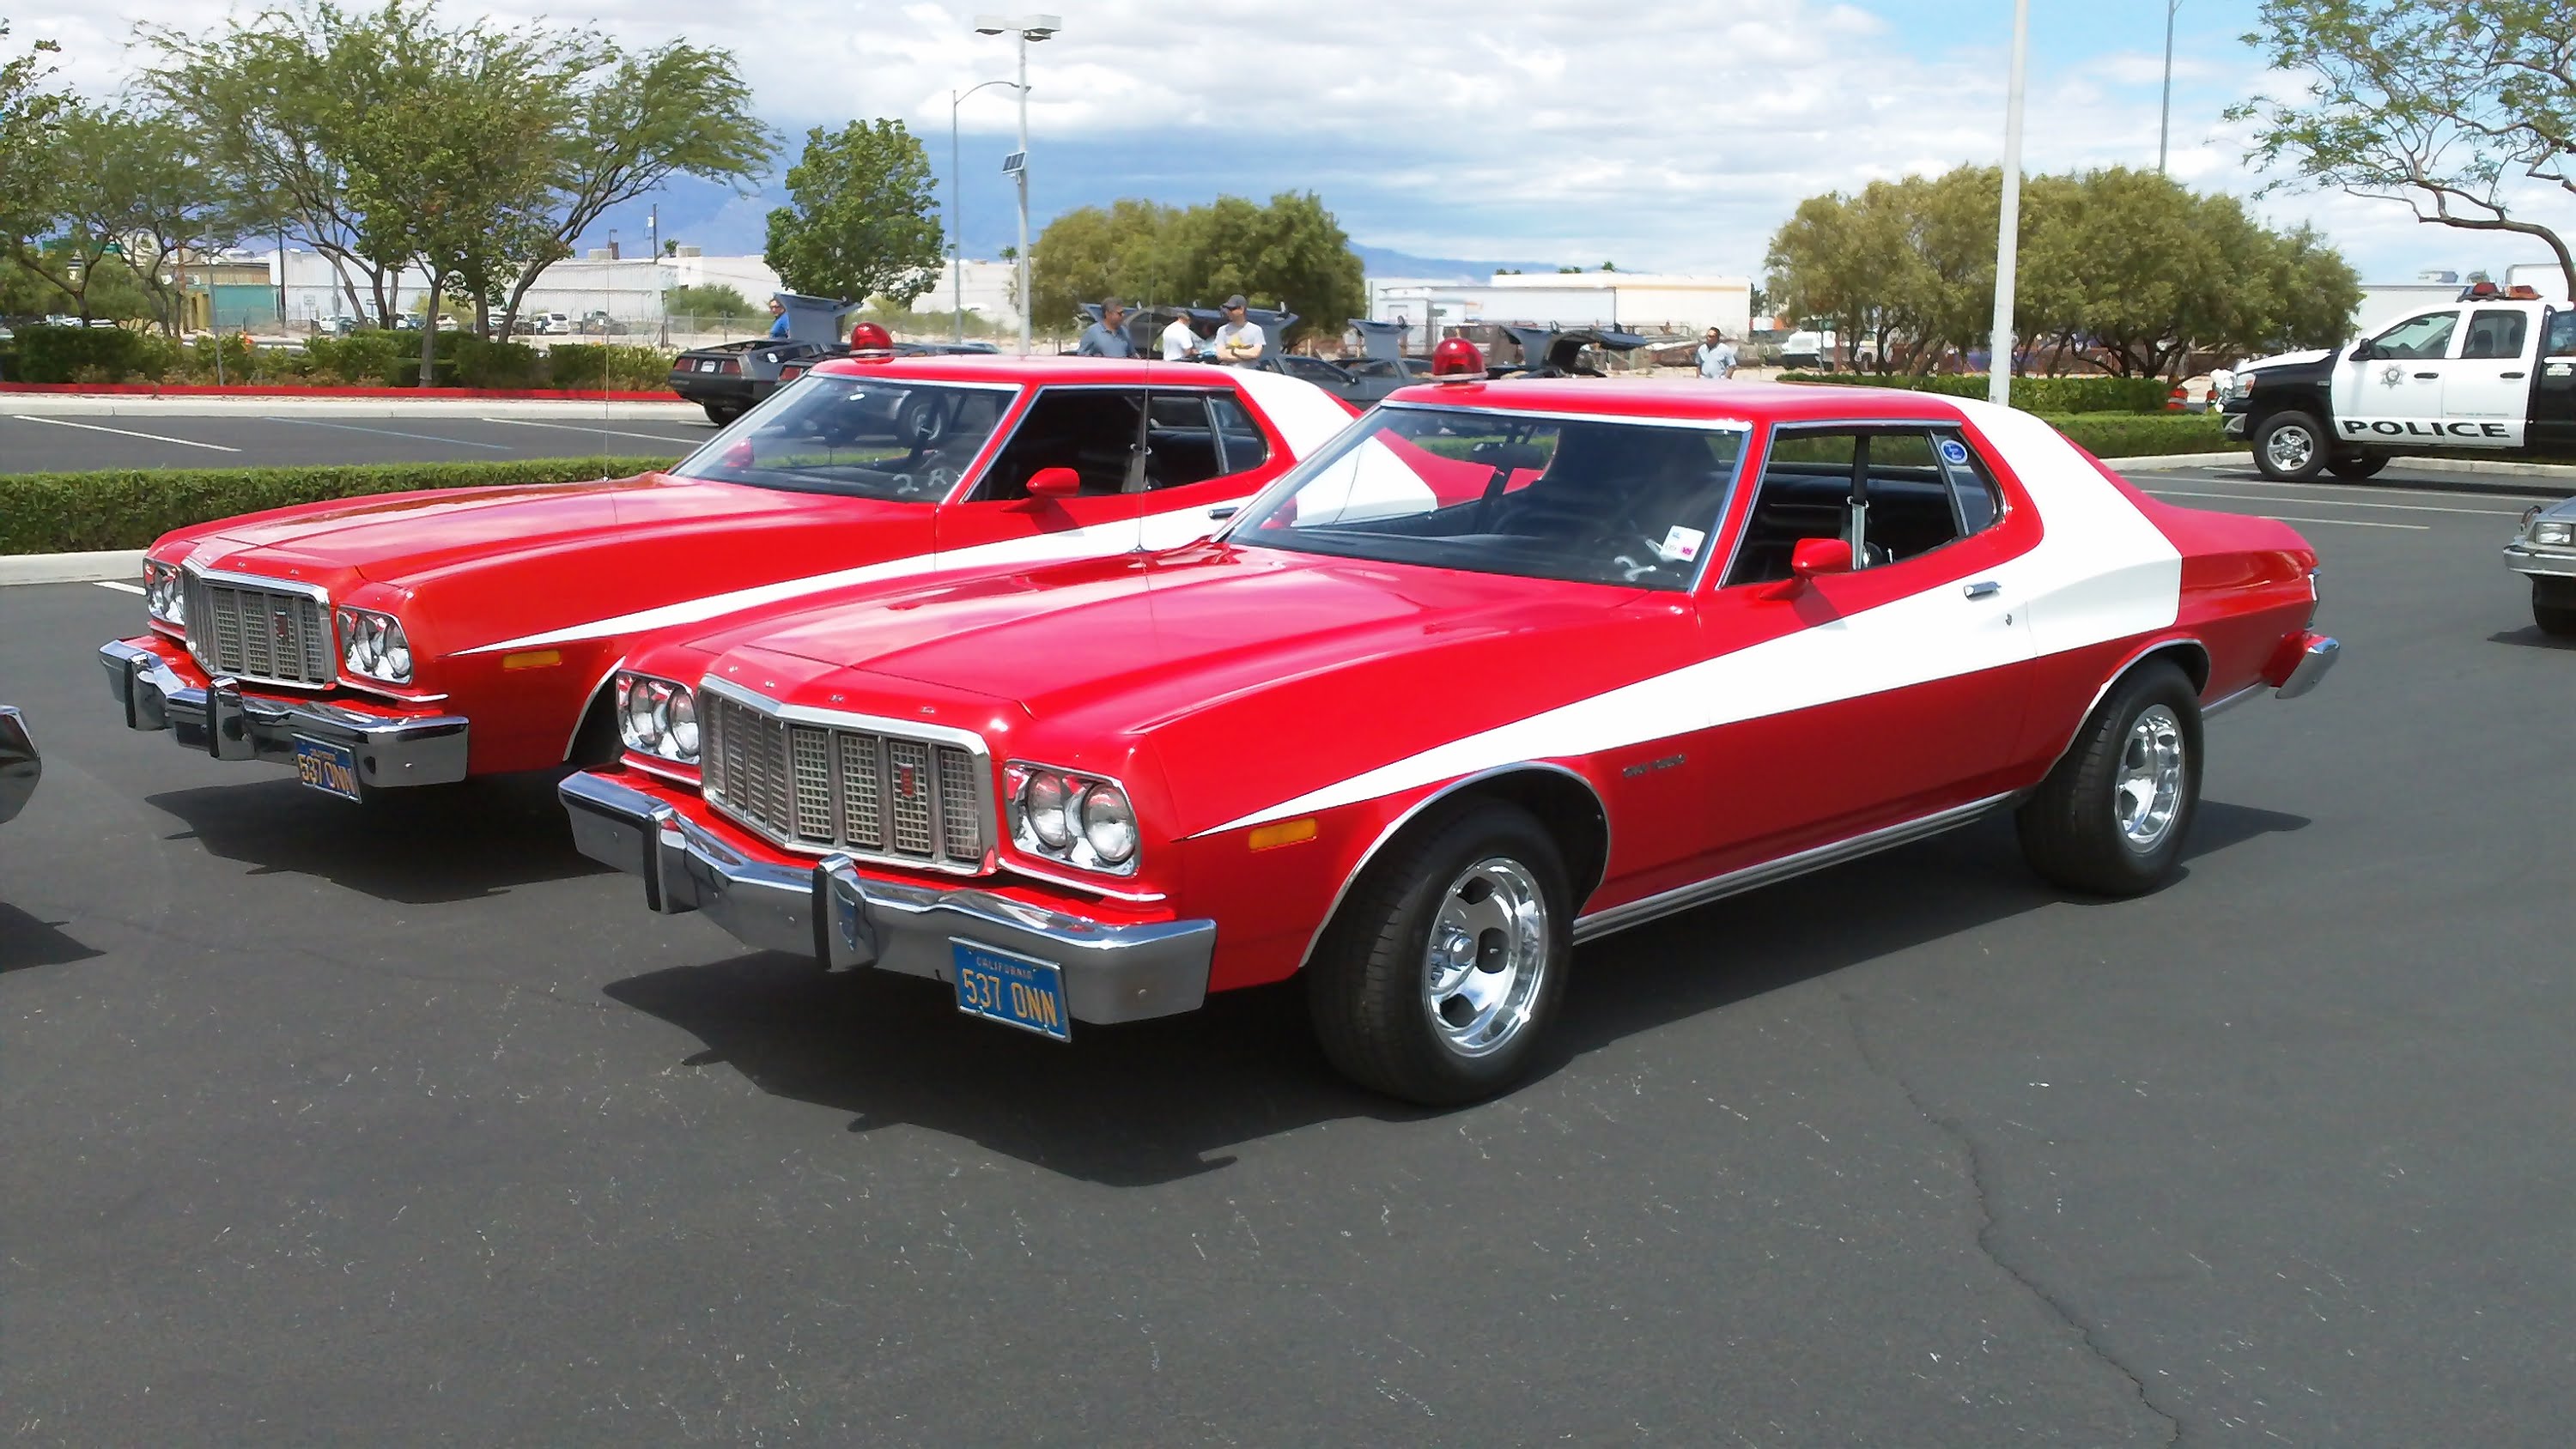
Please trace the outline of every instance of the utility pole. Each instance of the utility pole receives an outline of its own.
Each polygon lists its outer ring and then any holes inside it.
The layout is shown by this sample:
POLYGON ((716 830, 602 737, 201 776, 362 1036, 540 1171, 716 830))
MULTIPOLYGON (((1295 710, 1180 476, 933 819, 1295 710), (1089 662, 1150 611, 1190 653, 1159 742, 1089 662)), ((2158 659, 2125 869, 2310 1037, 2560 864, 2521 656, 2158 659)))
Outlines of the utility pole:
POLYGON ((663 281, 661 248, 658 235, 658 203, 654 203, 648 211, 648 233, 651 261, 655 282, 657 325, 657 346, 668 344, 666 301, 663 281))
POLYGON ((2013 37, 2010 63, 2005 150, 2002 168, 1995 294, 1990 343, 1989 401, 2008 406, 2012 371, 2023 109, 2027 43, 2028 0, 2015 0, 2013 37))
POLYGON ((951 198, 948 226, 952 264, 952 309, 954 320, 954 341, 964 343, 962 292, 962 171, 958 134, 958 109, 964 99, 983 89, 993 86, 1013 86, 1014 82, 1004 79, 992 79, 960 91, 952 89, 952 139, 951 198))
POLYGON ((1019 211, 1017 262, 1019 329, 1019 355, 1026 356, 1031 350, 1031 275, 1028 215, 1027 47, 1032 42, 1042 42, 1060 31, 1061 21, 1059 16, 1041 14, 1016 17, 978 15, 974 26, 979 34, 1017 33, 1018 47, 1019 148, 1014 157, 1019 211))
POLYGON ((2158 163, 2157 169, 2160 176, 2166 173, 2167 165, 2175 24, 2175 16, 2182 0, 2167 0, 2168 10, 2164 57, 2162 115, 2160 122, 2158 163))

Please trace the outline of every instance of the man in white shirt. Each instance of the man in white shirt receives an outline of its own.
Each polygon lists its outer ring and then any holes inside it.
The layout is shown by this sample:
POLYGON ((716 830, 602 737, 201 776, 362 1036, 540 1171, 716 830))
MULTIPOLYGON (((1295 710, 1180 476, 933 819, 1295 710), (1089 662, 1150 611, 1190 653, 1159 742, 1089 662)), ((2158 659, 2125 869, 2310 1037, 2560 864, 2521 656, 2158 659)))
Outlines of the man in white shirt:
POLYGON ((1199 340, 1186 313, 1178 313, 1160 334, 1161 356, 1164 361, 1191 361, 1198 356, 1199 340))
POLYGON ((1258 362, 1266 349, 1266 337, 1260 326, 1249 321, 1247 315, 1247 298, 1236 293, 1224 303, 1225 322, 1215 334, 1217 361, 1227 365, 1251 365, 1258 362))
POLYGON ((1730 378, 1738 362, 1737 348, 1727 342, 1720 328, 1712 326, 1706 330, 1703 341, 1696 351, 1698 374, 1702 379, 1721 380, 1730 378))

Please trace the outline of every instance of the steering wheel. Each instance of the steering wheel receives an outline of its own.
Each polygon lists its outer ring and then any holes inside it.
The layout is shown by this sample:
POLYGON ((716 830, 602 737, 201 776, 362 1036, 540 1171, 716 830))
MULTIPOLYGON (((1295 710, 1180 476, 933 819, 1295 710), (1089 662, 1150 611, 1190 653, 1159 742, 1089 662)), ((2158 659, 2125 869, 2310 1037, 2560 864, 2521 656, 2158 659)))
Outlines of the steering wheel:
POLYGON ((927 394, 914 394, 897 409, 896 430, 899 439, 914 449, 925 449, 938 443, 948 430, 949 416, 943 399, 927 394))

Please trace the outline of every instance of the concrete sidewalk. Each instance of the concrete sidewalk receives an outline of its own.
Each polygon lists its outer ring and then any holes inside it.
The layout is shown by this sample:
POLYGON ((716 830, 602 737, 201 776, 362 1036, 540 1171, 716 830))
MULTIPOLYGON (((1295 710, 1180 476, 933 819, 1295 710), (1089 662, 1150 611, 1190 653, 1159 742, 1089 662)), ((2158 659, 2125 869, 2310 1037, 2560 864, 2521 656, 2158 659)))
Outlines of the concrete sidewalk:
POLYGON ((0 394, 0 414, 34 417, 118 417, 132 419, 200 417, 251 418, 294 416, 333 418, 382 418, 493 417, 705 421, 701 407, 674 397, 667 402, 444 398, 405 399, 272 396, 248 397, 157 397, 133 395, 0 394))
MULTIPOLYGON (((2479 459, 2428 457, 2398 457, 2387 466, 2402 472, 2429 472, 2473 476, 2549 479, 2576 485, 2576 465, 2533 462, 2515 459, 2479 459)), ((2151 472, 2230 465, 2252 466, 2251 451, 2230 451, 2104 459, 2104 464, 2119 472, 2151 472)), ((2320 483, 2357 481, 2335 479, 2330 473, 2311 481, 2320 483)))

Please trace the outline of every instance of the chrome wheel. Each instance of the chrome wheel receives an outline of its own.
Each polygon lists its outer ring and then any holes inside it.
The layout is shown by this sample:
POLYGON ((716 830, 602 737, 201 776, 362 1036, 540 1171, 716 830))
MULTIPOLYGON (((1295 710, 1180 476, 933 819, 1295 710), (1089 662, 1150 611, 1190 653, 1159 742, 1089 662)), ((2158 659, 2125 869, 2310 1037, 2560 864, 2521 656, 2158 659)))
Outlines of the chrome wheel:
POLYGON ((1497 1051, 1513 1040, 1529 1022, 1543 984, 1551 936, 1545 897, 1531 871, 1519 862, 1499 855, 1471 863, 1447 886, 1432 924, 1423 970, 1423 1002, 1444 1046, 1461 1056, 1478 1057, 1497 1051))
POLYGON ((2170 708, 2158 703, 2141 712, 2132 724, 2123 747, 2114 788, 2113 807, 2120 832, 2130 849, 2143 853, 2155 851, 2171 830, 2182 802, 2185 780, 2185 746, 2180 720, 2170 708))
POLYGON ((2274 428, 2265 443, 2266 460, 2275 468, 2283 472, 2295 473, 2308 468, 2316 449, 2316 437, 2306 427, 2293 423, 2274 428))

